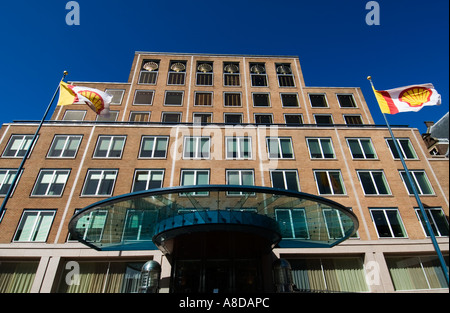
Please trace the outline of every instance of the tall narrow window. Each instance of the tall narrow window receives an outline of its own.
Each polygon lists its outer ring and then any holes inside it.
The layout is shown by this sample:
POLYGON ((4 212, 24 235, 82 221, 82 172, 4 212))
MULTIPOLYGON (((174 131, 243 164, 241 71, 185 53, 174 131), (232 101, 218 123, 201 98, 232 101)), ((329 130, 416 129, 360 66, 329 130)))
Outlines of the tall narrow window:
POLYGON ((186 67, 186 61, 171 61, 170 64, 168 76, 168 85, 184 85, 185 83, 186 67))
POLYGON ((372 216, 372 219, 376 227, 378 234, 379 238, 401 238, 406 237, 406 233, 397 208, 370 208, 370 212, 372 216))
POLYGON ((17 229, 14 237, 14 241, 42 242, 46 242, 56 211, 54 210, 24 210, 19 225, 17 229))
POLYGON ((250 67, 251 85, 253 87, 264 87, 268 86, 267 76, 266 71, 265 64, 263 63, 250 63, 250 67))
POLYGON ((275 64, 279 86, 280 87, 295 87, 295 83, 294 78, 291 67, 292 66, 288 63, 284 63, 280 64, 275 64))
POLYGON ((213 63, 211 62, 198 62, 197 65, 196 81, 196 85, 201 86, 212 86, 213 84, 213 63))
POLYGON ((346 193, 342 179, 341 172, 337 170, 314 170, 314 174, 318 189, 320 195, 343 195, 346 193))
POLYGON ((159 60, 144 60, 141 67, 139 79, 139 84, 156 84, 158 75, 159 67, 159 60))
POLYGON ((224 82, 224 86, 240 86, 240 72, 239 63, 237 62, 224 62, 223 74, 224 76, 223 80, 224 82))

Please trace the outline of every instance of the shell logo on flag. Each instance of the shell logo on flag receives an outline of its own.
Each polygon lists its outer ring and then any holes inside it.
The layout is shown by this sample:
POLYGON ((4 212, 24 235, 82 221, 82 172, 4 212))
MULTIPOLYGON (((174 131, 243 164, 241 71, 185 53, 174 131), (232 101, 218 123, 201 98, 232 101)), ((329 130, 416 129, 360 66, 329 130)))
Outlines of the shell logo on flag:
POLYGON ((88 99, 93 105, 96 109, 96 110, 94 111, 99 112, 104 109, 104 102, 101 96, 97 93, 91 90, 80 90, 78 93, 88 99))
POLYGON ((409 106, 414 107, 419 107, 423 105, 425 103, 429 102, 431 97, 432 93, 431 89, 423 87, 412 87, 402 91, 399 96, 399 100, 408 104, 409 106))

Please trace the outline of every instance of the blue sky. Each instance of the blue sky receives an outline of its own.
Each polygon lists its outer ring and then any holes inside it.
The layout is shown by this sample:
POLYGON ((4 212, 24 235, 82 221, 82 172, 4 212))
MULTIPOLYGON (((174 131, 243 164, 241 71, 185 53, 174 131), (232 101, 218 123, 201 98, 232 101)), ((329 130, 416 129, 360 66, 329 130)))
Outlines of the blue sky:
POLYGON ((226 1, 206 0, 173 1, 165 0, 77 0, 80 7, 80 25, 66 25, 66 0, 29 1, 0 1, 0 36, 2 44, 0 51, 0 108, 0 124, 17 120, 40 120, 64 71, 68 71, 67 81, 127 82, 134 51, 205 53, 234 54, 298 55, 307 86, 360 87, 377 124, 385 124, 366 77, 371 74, 376 88, 380 90, 421 83, 433 83, 443 99, 440 107, 426 107, 418 113, 404 113, 387 116, 391 125, 409 125, 425 132, 424 120, 438 121, 449 109, 449 0, 379 0, 380 12, 380 25, 366 25, 366 15, 370 12, 366 8, 367 0, 280 0, 276 1, 256 0, 230 0, 226 1))

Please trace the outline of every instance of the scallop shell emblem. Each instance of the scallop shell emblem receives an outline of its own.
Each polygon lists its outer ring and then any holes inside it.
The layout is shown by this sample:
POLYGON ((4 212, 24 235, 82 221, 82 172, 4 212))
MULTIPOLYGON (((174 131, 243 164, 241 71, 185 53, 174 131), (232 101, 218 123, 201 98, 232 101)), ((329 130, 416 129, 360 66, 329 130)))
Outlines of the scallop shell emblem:
POLYGON ((97 110, 97 112, 101 110, 103 107, 103 100, 101 96, 95 92, 88 90, 82 90, 78 93, 90 100, 97 110))
POLYGON ((400 93, 399 97, 399 101, 407 103, 409 106, 413 107, 417 107, 421 106, 425 103, 429 102, 432 94, 432 91, 428 88, 423 87, 419 87, 415 86, 417 87, 412 87, 404 90, 400 93))

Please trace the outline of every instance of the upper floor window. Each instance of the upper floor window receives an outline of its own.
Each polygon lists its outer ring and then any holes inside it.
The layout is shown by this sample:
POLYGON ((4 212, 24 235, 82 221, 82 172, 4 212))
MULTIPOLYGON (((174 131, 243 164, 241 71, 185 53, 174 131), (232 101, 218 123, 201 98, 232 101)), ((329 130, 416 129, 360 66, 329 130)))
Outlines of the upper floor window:
POLYGON ((243 115, 242 113, 224 113, 224 123, 229 124, 240 124, 242 123, 243 115))
POLYGON ((111 196, 112 194, 115 183, 117 176, 118 170, 114 169, 90 169, 87 174, 83 189, 82 190, 82 196, 111 196))
POLYGON ((22 157, 25 155, 27 151, 30 147, 33 137, 33 135, 12 135, 4 151, 3 152, 2 157, 22 157))
POLYGON ((212 121, 212 113, 193 113, 193 122, 195 125, 199 125, 211 123, 212 121))
POLYGON ((240 86, 240 72, 239 63, 237 62, 224 62, 223 74, 224 76, 223 80, 224 82, 224 86, 240 86))
POLYGON ((17 173, 17 169, 0 169, 0 196, 2 196, 6 195, 17 173))
POLYGON ((265 64, 263 63, 250 63, 250 67, 251 85, 253 87, 264 87, 268 86, 267 76, 266 71, 265 64))
POLYGON ((292 142, 291 138, 274 137, 270 137, 265 140, 267 140, 267 144, 269 156, 270 159, 294 159, 294 155, 293 151, 292 142))
POLYGON ((316 108, 327 108, 328 106, 328 105, 325 94, 309 94, 310 104, 311 102, 311 107, 316 108))
POLYGON ((252 159, 252 149, 251 137, 225 137, 226 145, 226 159, 252 159))
POLYGON ((145 112, 135 111, 131 111, 130 114, 129 121, 132 122, 149 122, 150 118, 150 112, 145 112))
POLYGON ((300 191, 300 187, 299 183, 298 174, 297 170, 271 170, 270 173, 273 188, 283 189, 295 191, 300 191))
POLYGON ((203 61, 197 63, 196 84, 196 85, 201 86, 212 86, 213 84, 213 63, 211 62, 203 62, 203 61))
POLYGON ((160 61, 158 60, 144 60, 141 67, 139 79, 139 84, 156 84, 159 70, 159 65, 160 61))
MULTIPOLYGON (((417 192, 420 195, 433 195, 434 193, 425 171, 421 170, 409 170, 410 175, 417 192)), ((409 194, 409 195, 413 195, 414 193, 411 185, 407 177, 406 171, 402 170, 399 170, 400 174, 409 194)))
POLYGON ((299 105, 298 98, 296 93, 281 93, 280 96, 281 96, 282 106, 285 107, 299 107, 299 105))
POLYGON ((46 242, 56 211, 57 210, 24 210, 20 221, 18 227, 14 236, 14 241, 37 242, 46 242))
MULTIPOLYGON (((400 152, 404 159, 416 159, 418 158, 412 145, 409 139, 407 138, 396 138, 397 144, 399 148, 400 152)), ((395 146, 394 141, 390 138, 386 138, 386 141, 389 148, 395 160, 396 159, 400 159, 400 156, 395 146)))
POLYGON ((332 115, 328 114, 313 114, 314 118, 317 125, 324 126, 334 125, 333 124, 333 120, 332 115))
POLYGON ((182 113, 176 112, 162 112, 162 122, 165 123, 180 123, 181 121, 181 117, 182 113))
POLYGON ((296 238, 309 239, 308 223, 307 222, 305 209, 286 209, 280 208, 275 210, 275 217, 278 224, 280 228, 280 232, 283 238, 296 238))
POLYGON ((361 125, 363 124, 362 117, 359 115, 344 115, 344 119, 346 124, 349 125, 361 125))
POLYGON ((374 148, 370 138, 347 138, 347 142, 351 152, 353 159, 377 159, 377 156, 374 148))
POLYGON ((210 155, 211 141, 211 137, 185 137, 184 144, 184 150, 183 157, 189 159, 209 159, 210 155))
MULTIPOLYGON (((205 170, 200 170, 194 169, 196 170, 182 170, 181 173, 181 186, 201 185, 205 185, 209 184, 209 169, 205 170)), ((196 196, 201 195, 209 195, 208 191, 201 191, 197 192, 193 192, 188 194, 196 196)), ((186 193, 182 194, 186 196, 186 193)))
MULTIPOLYGON (((424 208, 426 214, 430 223, 432 229, 435 236, 441 237, 445 236, 449 236, 449 224, 444 212, 441 208, 424 208)), ((428 229, 425 223, 424 218, 419 208, 416 208, 416 213, 421 223, 423 229, 426 235, 430 236, 428 229)))
MULTIPOLYGON (((248 170, 227 170, 226 173, 227 184, 230 185, 236 185, 253 186, 254 184, 254 171, 250 169, 248 170)), ((230 191, 226 193, 228 194, 226 195, 244 195, 244 193, 239 191, 230 191)))
POLYGON ((168 76, 168 80, 167 84, 170 85, 184 85, 185 83, 186 67, 186 61, 181 61, 177 60, 175 61, 171 61, 170 63, 168 76))
POLYGON ((82 139, 82 135, 55 135, 49 151, 46 157, 53 158, 73 158, 75 157, 82 139))
POLYGON ((65 121, 83 121, 87 112, 88 111, 82 110, 66 110, 65 112, 62 120, 65 121))
POLYGON ((255 122, 257 124, 272 124, 273 122, 273 115, 271 114, 261 114, 257 113, 259 114, 254 114, 255 122))
POLYGON ((352 94, 338 94, 337 97, 341 108, 356 108, 357 106, 352 94))
POLYGON ((279 86, 280 87, 295 87, 295 83, 293 74, 292 73, 291 65, 288 63, 283 63, 279 64, 275 64, 279 86))
POLYGON ((379 238, 401 238, 406 237, 406 232, 401 219, 398 209, 394 208, 370 208, 370 212, 378 234, 379 238))
POLYGON ((121 158, 123 150, 126 138, 126 136, 99 136, 96 147, 94 153, 94 158, 121 158))
POLYGON ((154 91, 150 90, 136 90, 135 94, 134 103, 132 104, 137 105, 152 105, 153 98, 154 94, 154 91))
POLYGON ((164 105, 171 106, 182 106, 183 102, 183 95, 184 95, 183 91, 167 91, 166 90, 165 95, 164 105))
POLYGON ((141 145, 139 154, 139 158, 166 158, 168 145, 169 137, 157 136, 143 136, 141 141, 141 145))
POLYGON ((195 92, 195 100, 194 105, 197 106, 212 106, 213 102, 213 93, 211 92, 195 92))
POLYGON ((253 106, 258 107, 270 107, 270 100, 269 93, 254 93, 252 94, 253 100, 253 106))
POLYGON ((288 125, 302 125, 303 123, 303 119, 301 114, 284 114, 285 122, 288 125))
POLYGON ((61 169, 57 170, 44 169, 40 171, 40 172, 35 185, 31 194, 34 196, 61 196, 69 176, 70 170, 66 169, 62 170, 61 169))
POLYGON ((386 179, 383 170, 358 170, 357 173, 365 194, 366 195, 390 195, 391 193, 386 179))
POLYGON ((308 148, 309 146, 310 157, 313 159, 334 159, 335 157, 334 150, 332 144, 331 138, 307 138, 308 148))
POLYGON ((341 173, 339 170, 314 170, 314 174, 318 189, 320 195, 345 195, 346 193, 341 173))
POLYGON ((111 105, 121 105, 123 98, 123 97, 125 90, 121 89, 106 89, 105 92, 112 96, 111 105))
POLYGON ((152 189, 157 188, 161 188, 163 184, 164 170, 147 170, 141 169, 143 170, 136 170, 133 185, 132 192, 152 189))

